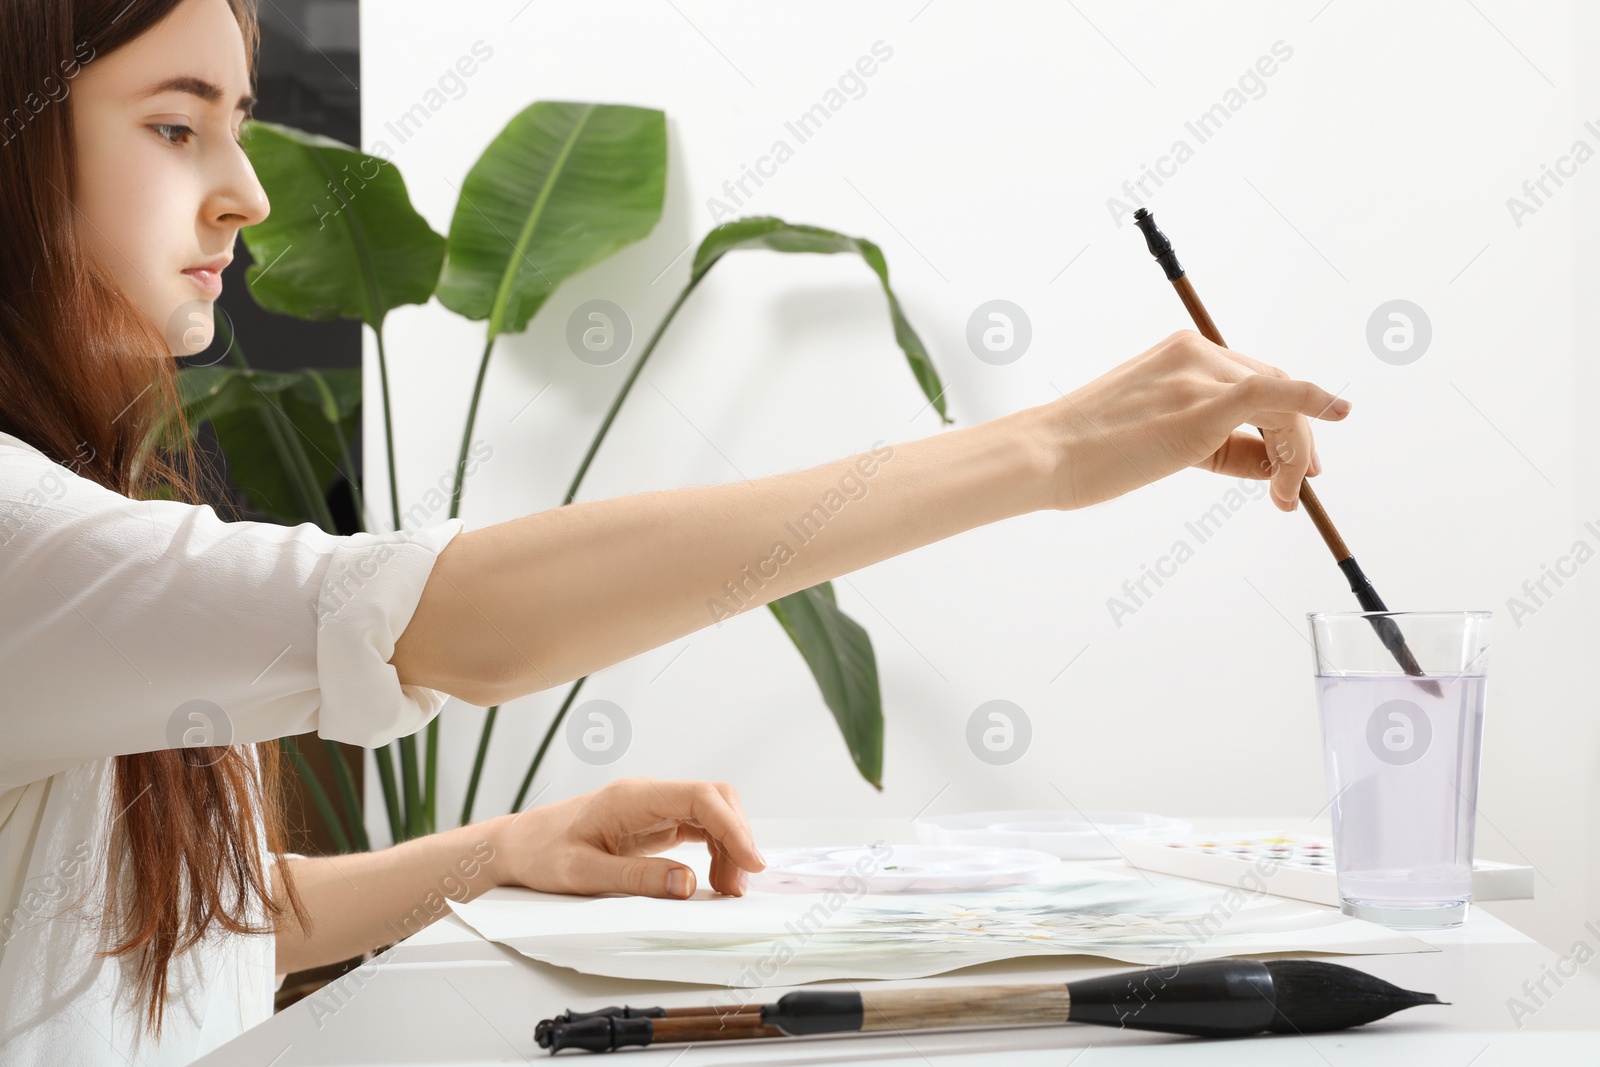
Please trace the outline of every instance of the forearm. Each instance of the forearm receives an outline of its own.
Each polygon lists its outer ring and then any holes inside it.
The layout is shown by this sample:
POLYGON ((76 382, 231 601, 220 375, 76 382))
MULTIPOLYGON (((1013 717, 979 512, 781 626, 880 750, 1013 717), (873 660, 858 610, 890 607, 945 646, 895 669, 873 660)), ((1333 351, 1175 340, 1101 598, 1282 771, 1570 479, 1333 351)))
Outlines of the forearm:
POLYGON ((289 913, 276 935, 277 972, 287 973, 341 961, 407 937, 443 916, 448 907, 445 899, 470 900, 498 883, 498 829, 506 816, 415 839, 380 851, 344 855, 285 859, 309 919, 309 931, 301 928, 289 913))
POLYGON ((1052 457, 1041 416, 1032 409, 989 422, 867 452, 806 470, 739 483, 656 492, 566 506, 459 535, 440 554, 411 623, 401 636, 392 661, 402 681, 437 688, 485 706, 572 680, 769 601, 963 531, 1048 506, 1052 457))

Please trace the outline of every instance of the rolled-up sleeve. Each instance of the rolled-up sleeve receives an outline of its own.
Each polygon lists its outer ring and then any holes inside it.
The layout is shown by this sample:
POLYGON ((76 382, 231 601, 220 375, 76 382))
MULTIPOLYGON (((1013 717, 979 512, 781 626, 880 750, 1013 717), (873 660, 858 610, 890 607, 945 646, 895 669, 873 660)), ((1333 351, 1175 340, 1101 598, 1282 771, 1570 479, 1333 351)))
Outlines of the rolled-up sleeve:
POLYGON ((34 781, 87 759, 196 744, 244 743, 313 731, 334 740, 373 747, 418 730, 441 710, 447 694, 402 682, 390 661, 398 638, 409 623, 438 554, 464 526, 460 519, 395 533, 331 535, 315 526, 223 521, 210 505, 133 500, 78 475, 9 435, 0 435, 0 783, 34 781))

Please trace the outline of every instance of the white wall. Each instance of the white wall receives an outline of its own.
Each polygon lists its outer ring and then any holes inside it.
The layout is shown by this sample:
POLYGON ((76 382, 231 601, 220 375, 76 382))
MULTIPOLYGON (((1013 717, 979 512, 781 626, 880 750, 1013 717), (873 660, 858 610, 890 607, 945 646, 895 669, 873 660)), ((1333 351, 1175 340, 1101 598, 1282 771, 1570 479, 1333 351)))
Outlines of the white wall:
MULTIPOLYGON (((1594 311, 1597 161, 1516 223, 1506 201, 1580 139, 1600 150, 1600 93, 1576 61, 1597 43, 1596 17, 1565 4, 1367 2, 982 4, 944 0, 773 8, 719 1, 456 4, 387 0, 362 8, 364 148, 386 139, 420 212, 445 233, 466 171, 506 120, 539 98, 629 103, 665 109, 671 146, 666 213, 651 237, 561 287, 525 335, 504 338, 495 353, 476 431, 496 452, 469 486, 462 514, 474 529, 555 505, 632 359, 600 369, 574 359, 563 342, 566 317, 584 299, 613 299, 646 335, 688 275, 688 247, 714 224, 706 201, 757 159, 878 40, 893 50, 865 87, 738 209, 841 229, 880 242, 909 315, 929 345, 962 426, 1056 398, 1188 323, 1131 224, 1116 224, 1106 202, 1174 143, 1280 40, 1293 54, 1149 200, 1231 345, 1351 397, 1352 418, 1320 431, 1320 496, 1392 608, 1496 610, 1479 854, 1536 865, 1539 900, 1490 908, 1564 952, 1600 912, 1600 730, 1593 679, 1600 564, 1586 564, 1538 611, 1514 624, 1507 601, 1581 537, 1600 548, 1600 465, 1594 440, 1594 311), (1419 303, 1433 323, 1432 347, 1409 366, 1380 362, 1364 338, 1369 314, 1394 297, 1419 303), (997 296, 1026 309, 1033 346, 1009 366, 981 363, 964 343, 968 314, 997 296), (480 40, 494 56, 403 145, 385 130, 480 40)), ((883 793, 860 781, 803 665, 769 613, 755 612, 599 673, 582 694, 622 705, 635 731, 630 751, 608 768, 583 764, 558 740, 541 775, 544 801, 591 789, 614 775, 728 778, 754 815, 907 815, 998 806, 1129 808, 1178 814, 1314 816, 1325 804, 1304 612, 1355 606, 1310 521, 1257 497, 1120 628, 1106 605, 1232 485, 1195 470, 1087 512, 1039 514, 971 532, 838 581, 839 600, 874 636, 888 725, 883 793), (1009 767, 980 763, 964 741, 969 713, 990 698, 1015 700, 1032 719, 1031 750, 1009 767)), ((938 431, 891 339, 877 283, 857 259, 745 253, 726 259, 693 297, 632 395, 582 491, 585 499, 775 473, 938 431)), ((448 471, 456 453, 484 331, 435 305, 393 313, 388 328, 405 506, 448 471)), ((503 812, 562 693, 554 690, 503 708, 477 813, 503 812)), ((454 701, 444 712, 444 816, 457 811, 482 712, 454 701)), ((367 419, 368 485, 385 485, 380 420, 367 419)), ((375 345, 368 334, 369 413, 378 412, 375 345)))

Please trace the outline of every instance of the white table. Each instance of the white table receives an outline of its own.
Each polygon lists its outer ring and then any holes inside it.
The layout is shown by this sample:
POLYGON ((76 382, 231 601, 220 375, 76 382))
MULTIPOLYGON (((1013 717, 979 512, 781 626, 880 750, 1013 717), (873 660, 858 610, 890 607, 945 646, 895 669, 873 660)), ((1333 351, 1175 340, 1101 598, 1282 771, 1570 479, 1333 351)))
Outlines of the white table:
MULTIPOLYGON (((1114 1065, 1374 1065, 1496 1067, 1530 1064, 1600 1064, 1600 983, 1580 972, 1559 986, 1546 977, 1550 995, 1533 1015, 1514 1020, 1507 999, 1529 1000, 1522 983, 1540 980, 1560 957, 1477 907, 1463 927, 1420 935, 1442 952, 1352 957, 1347 962, 1402 986, 1436 993, 1451 1005, 1414 1009, 1362 1028, 1304 1037, 1294 1035, 1211 1041, 1086 1026, 868 1036, 627 1050, 596 1062, 685 1067, 755 1063, 811 1064, 869 1062, 884 1067, 935 1067, 996 1063, 1058 1067, 1114 1065)), ((478 936, 451 913, 447 917, 197 1062, 206 1067, 285 1067, 370 1064, 512 1064, 550 1059, 533 1041, 534 1023, 569 1007, 580 1010, 616 1003, 675 1005, 703 1002, 708 987, 601 978, 539 963, 478 936)), ((762 847, 914 840, 908 822, 751 820, 762 847)), ((1129 967, 1079 957, 998 962, 919 981, 942 984, 1017 981, 1065 981, 1129 967)), ((1210 820, 1197 827, 1206 830, 1279 825, 1272 820, 1210 820)), ((581 1063, 595 1054, 567 1052, 551 1062, 581 1063)), ((761 994, 770 1001, 793 987, 770 987, 761 994)))

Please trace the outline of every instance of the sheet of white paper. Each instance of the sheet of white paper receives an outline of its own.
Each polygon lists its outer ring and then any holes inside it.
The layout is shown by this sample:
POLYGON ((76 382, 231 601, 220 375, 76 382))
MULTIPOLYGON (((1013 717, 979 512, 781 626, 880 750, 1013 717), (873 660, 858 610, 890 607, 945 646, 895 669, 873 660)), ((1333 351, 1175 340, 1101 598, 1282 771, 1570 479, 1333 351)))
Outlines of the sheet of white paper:
POLYGON ((1436 951, 1425 941, 1315 905, 1268 896, 1254 885, 1231 890, 1161 876, 1127 877, 1065 864, 1030 885, 978 891, 885 894, 850 892, 848 882, 835 892, 758 892, 737 898, 715 896, 703 888, 688 901, 630 897, 576 898, 502 887, 452 909, 483 936, 538 960, 596 975, 744 987, 858 978, 901 979, 923 977, 989 961, 1026 956, 1086 954, 1138 965, 1169 965, 1224 956, 1292 951, 1358 954, 1436 951))

